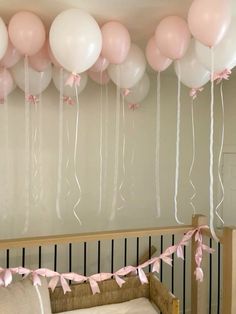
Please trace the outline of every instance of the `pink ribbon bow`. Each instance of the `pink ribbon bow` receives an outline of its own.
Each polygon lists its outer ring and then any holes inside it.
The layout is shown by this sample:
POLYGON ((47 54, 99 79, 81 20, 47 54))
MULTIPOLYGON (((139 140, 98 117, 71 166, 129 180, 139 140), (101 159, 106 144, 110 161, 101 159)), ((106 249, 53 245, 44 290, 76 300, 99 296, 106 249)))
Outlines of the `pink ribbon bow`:
POLYGON ((127 88, 126 88, 124 89, 123 90, 123 96, 128 96, 131 92, 131 90, 127 88))
POLYGON ((197 96, 199 92, 203 91, 204 88, 202 87, 198 88, 192 88, 189 93, 189 96, 192 97, 193 100, 196 99, 197 96))
POLYGON ((129 109, 134 111, 140 107, 140 105, 138 104, 128 104, 129 109))
POLYGON ((224 80, 228 80, 231 73, 231 71, 232 70, 226 69, 221 72, 215 73, 213 77, 213 81, 216 81, 216 84, 219 84, 224 78, 224 80))
POLYGON ((63 102, 67 104, 68 105, 74 105, 75 103, 75 102, 71 97, 65 96, 63 98, 63 102))
POLYGON ((67 85, 71 87, 76 86, 80 86, 81 76, 78 74, 74 72, 72 72, 70 76, 68 78, 65 83, 65 86, 67 86, 67 85))
POLYGON ((39 100, 38 96, 32 95, 28 95, 26 98, 27 101, 31 104, 32 104, 36 105, 39 101, 39 100))

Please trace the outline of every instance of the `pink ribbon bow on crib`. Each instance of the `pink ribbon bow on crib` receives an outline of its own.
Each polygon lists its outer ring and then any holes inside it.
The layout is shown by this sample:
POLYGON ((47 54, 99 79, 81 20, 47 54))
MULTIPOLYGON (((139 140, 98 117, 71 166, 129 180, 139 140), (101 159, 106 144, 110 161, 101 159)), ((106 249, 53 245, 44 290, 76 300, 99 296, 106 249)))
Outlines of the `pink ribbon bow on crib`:
POLYGON ((39 101, 39 97, 34 95, 28 95, 26 98, 27 101, 31 104, 32 104, 36 105, 39 101))
POLYGON ((231 73, 232 73, 231 70, 227 69, 226 69, 221 72, 215 73, 213 77, 213 81, 217 80, 216 81, 216 84, 219 84, 224 78, 224 80, 228 80, 231 73))
POLYGON ((71 97, 65 96, 63 98, 63 102, 67 104, 68 105, 74 105, 75 103, 75 102, 71 97))
POLYGON ((71 87, 76 86, 80 86, 81 76, 78 74, 74 72, 72 72, 70 76, 68 78, 65 83, 65 86, 67 86, 67 85, 71 87))
POLYGON ((199 92, 203 91, 204 88, 202 87, 198 88, 194 88, 190 89, 189 96, 192 97, 193 100, 196 99, 197 96, 199 92))

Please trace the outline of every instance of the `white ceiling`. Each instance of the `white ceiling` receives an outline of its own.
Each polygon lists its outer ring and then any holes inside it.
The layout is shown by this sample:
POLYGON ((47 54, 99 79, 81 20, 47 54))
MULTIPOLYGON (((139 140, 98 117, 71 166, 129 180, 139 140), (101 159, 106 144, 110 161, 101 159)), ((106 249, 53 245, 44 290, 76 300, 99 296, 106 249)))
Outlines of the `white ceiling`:
MULTIPOLYGON (((0 15, 7 23, 13 14, 20 10, 28 10, 32 11, 40 16, 47 27, 48 27, 57 14, 66 9, 74 7, 83 9, 93 15, 100 25, 109 20, 117 20, 123 23, 129 30, 133 41, 143 46, 147 40, 153 33, 159 21, 164 17, 168 15, 177 15, 185 17, 187 16, 187 12, 192 0, 0 0, 0 15)), ((233 0, 232 11, 236 13, 236 1, 233 0)))

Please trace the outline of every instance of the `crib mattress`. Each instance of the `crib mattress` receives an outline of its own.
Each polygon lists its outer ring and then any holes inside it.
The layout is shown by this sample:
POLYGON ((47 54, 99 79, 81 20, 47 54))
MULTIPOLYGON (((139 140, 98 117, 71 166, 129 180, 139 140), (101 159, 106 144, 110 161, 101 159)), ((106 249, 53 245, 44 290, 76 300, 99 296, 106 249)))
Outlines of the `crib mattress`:
POLYGON ((145 314, 155 314, 160 313, 152 304, 147 298, 140 298, 132 300, 125 302, 116 304, 104 305, 85 309, 81 309, 77 310, 58 313, 59 314, 112 314, 145 314))

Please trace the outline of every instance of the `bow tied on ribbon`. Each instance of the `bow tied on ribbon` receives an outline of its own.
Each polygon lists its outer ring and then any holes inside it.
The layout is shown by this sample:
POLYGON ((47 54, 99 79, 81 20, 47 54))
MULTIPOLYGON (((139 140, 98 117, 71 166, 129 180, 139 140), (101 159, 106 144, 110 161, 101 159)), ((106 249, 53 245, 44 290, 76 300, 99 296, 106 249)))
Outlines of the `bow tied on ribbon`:
POLYGON ((192 97, 193 100, 196 99, 197 96, 199 92, 203 91, 204 88, 202 87, 198 88, 192 88, 189 93, 189 96, 192 97))
POLYGON ((135 104, 128 104, 129 109, 134 111, 140 107, 140 106, 141 105, 137 104, 133 103, 135 104))
POLYGON ((128 96, 131 92, 131 90, 127 88, 125 88, 125 90, 124 88, 122 92, 123 96, 127 97, 125 96, 128 96))
POLYGON ((39 101, 39 97, 35 95, 28 95, 27 97, 26 95, 26 100, 31 104, 32 104, 36 105, 39 101))
POLYGON ((75 101, 73 100, 74 99, 68 96, 63 96, 63 102, 68 105, 72 105, 71 106, 75 104, 75 101))
POLYGON ((65 86, 69 86, 71 87, 76 86, 74 87, 79 86, 80 86, 81 77, 78 73, 72 72, 68 78, 65 83, 65 86))
POLYGON ((215 80, 217 85, 218 84, 223 80, 228 80, 230 75, 232 74, 230 73, 232 73, 230 69, 226 69, 221 72, 214 73, 213 80, 214 82, 215 80))

